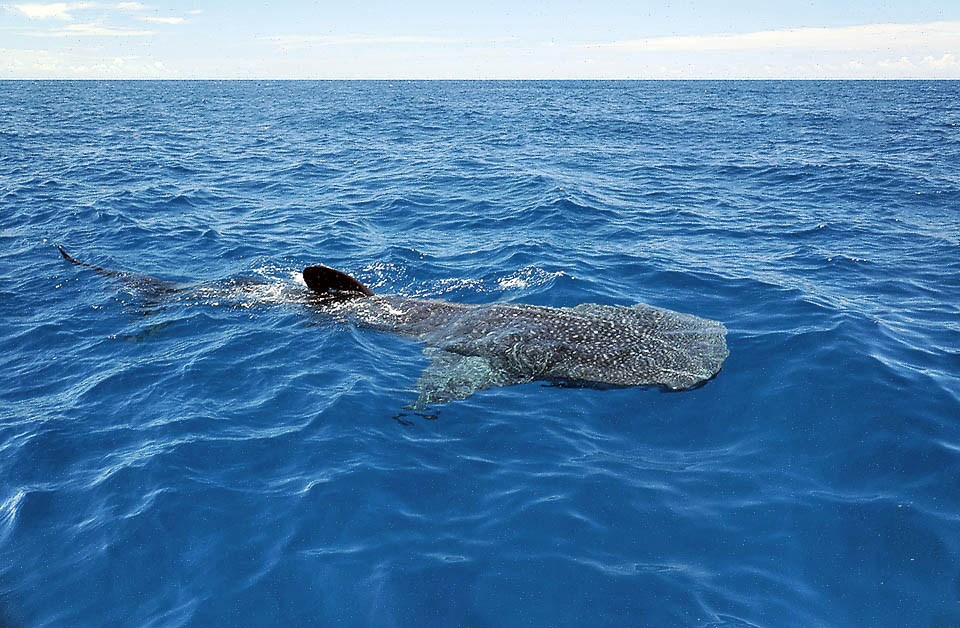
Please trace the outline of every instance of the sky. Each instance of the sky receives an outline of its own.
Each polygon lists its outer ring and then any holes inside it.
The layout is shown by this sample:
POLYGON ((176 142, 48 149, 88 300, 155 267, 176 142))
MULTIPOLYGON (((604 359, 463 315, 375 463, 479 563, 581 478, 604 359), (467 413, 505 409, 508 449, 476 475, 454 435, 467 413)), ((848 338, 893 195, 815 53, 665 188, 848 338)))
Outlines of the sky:
POLYGON ((219 2, 190 0, 171 2, 37 2, 0 4, 0 79, 90 78, 175 79, 824 79, 931 78, 960 79, 960 0, 825 0, 633 1, 553 2, 484 0, 469 3, 371 0, 355 4, 339 2, 219 2))

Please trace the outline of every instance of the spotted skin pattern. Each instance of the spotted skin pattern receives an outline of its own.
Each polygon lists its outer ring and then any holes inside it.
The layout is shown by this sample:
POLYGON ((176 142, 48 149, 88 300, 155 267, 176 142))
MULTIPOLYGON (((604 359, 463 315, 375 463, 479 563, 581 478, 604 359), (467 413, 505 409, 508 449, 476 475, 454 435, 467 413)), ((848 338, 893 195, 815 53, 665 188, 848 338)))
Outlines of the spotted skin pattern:
POLYGON ((588 304, 565 308, 500 303, 476 305, 378 295, 330 303, 323 308, 344 316, 356 324, 406 336, 424 344, 431 362, 418 381, 415 409, 468 397, 478 390, 537 381, 600 387, 647 385, 677 390, 693 387, 717 375, 728 353, 725 338, 727 329, 719 322, 642 304, 630 307, 588 304))

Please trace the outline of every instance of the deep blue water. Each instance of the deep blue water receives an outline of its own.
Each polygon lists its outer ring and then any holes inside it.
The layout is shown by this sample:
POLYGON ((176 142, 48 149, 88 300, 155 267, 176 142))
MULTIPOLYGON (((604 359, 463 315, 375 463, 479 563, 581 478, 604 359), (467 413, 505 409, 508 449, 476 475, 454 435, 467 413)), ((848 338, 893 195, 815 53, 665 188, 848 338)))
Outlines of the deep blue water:
POLYGON ((1 82, 0 87, 0 626, 955 626, 960 624, 960 84, 951 82, 490 82, 1 82), (731 353, 718 377, 694 390, 564 388, 534 384, 489 390, 433 409, 435 420, 404 411, 426 359, 415 342, 367 329, 319 322, 297 297, 299 269, 315 262, 343 269, 381 292, 477 303, 500 301, 558 306, 647 303, 725 322, 731 353), (255 298, 238 303, 146 303, 118 282, 61 260, 56 245, 89 262, 185 282, 252 276, 267 281, 255 298))

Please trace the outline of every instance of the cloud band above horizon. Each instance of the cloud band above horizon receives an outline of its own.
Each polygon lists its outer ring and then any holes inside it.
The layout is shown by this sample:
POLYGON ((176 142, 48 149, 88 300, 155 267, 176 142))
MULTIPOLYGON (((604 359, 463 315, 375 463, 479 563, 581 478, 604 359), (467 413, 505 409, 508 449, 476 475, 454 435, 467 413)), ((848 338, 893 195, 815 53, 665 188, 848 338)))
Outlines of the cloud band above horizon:
POLYGON ((487 79, 698 79, 854 79, 915 78, 960 79, 960 8, 916 7, 936 0, 895 0, 872 12, 880 18, 884 11, 902 19, 839 26, 834 6, 811 0, 808 19, 834 25, 767 28, 786 7, 772 7, 765 16, 754 20, 751 2, 732 0, 749 6, 735 16, 712 4, 695 3, 683 9, 660 8, 663 15, 621 7, 584 7, 559 0, 542 11, 565 11, 563 22, 544 20, 535 0, 522 8, 497 7, 498 0, 470 12, 457 8, 398 7, 383 0, 373 0, 368 10, 358 12, 345 7, 330 7, 320 15, 283 0, 269 10, 258 4, 239 0, 228 9, 197 6, 193 0, 173 0, 162 7, 135 2, 61 2, 0 5, 0 32, 3 36, 0 78, 96 78, 487 79), (922 14, 943 19, 906 21, 902 18, 922 14), (682 23, 688 32, 668 34, 682 23), (687 11, 687 21, 671 13, 687 11))

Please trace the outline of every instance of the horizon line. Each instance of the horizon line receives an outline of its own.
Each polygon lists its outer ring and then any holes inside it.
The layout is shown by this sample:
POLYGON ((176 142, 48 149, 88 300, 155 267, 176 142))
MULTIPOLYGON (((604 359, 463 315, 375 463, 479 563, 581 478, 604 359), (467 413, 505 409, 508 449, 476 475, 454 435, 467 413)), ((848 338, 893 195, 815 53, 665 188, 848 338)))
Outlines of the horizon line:
POLYGON ((574 82, 622 82, 629 81, 684 82, 699 82, 710 81, 715 82, 752 81, 756 82, 773 81, 810 82, 887 82, 898 81, 927 82, 960 82, 960 78, 928 77, 778 77, 692 77, 657 78, 604 77, 582 78, 575 77, 531 78, 376 78, 363 77, 341 78, 273 77, 214 77, 192 78, 176 77, 158 78, 136 77, 55 77, 9 78, 0 77, 0 81, 45 81, 49 82, 58 81, 84 82, 91 81, 134 81, 157 82, 214 81, 268 81, 287 82, 304 81, 327 82, 463 82, 574 82))

